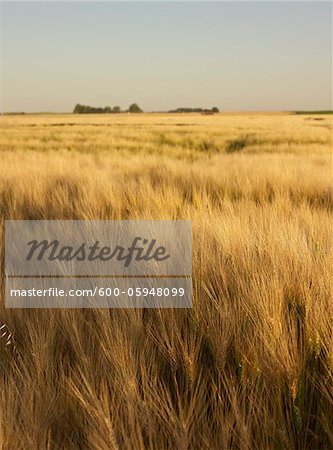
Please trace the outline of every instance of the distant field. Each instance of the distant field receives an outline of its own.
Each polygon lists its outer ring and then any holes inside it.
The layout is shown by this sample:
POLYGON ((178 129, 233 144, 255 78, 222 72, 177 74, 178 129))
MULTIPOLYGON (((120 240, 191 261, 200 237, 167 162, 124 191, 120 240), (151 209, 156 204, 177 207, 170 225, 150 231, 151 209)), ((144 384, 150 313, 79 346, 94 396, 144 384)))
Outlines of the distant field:
POLYGON ((330 152, 330 141, 332 133, 332 118, 310 115, 301 117, 291 114, 230 114, 203 116, 199 114, 157 114, 131 115, 127 114, 113 115, 38 115, 4 116, 1 120, 1 131, 0 150, 25 150, 83 152, 96 154, 105 152, 109 155, 119 154, 123 156, 145 154, 170 157, 178 159, 188 158, 193 159, 209 158, 223 154, 241 151, 246 154, 260 153, 323 154, 330 152))
POLYGON ((6 310, 0 309, 0 326, 6 325, 7 334, 0 339, 1 404, 0 413, 0 445, 5 449, 199 449, 333 449, 333 319, 332 284, 333 253, 332 232, 333 201, 332 178, 332 119, 329 115, 255 114, 248 113, 207 116, 192 114, 84 115, 30 115, 0 117, 0 208, 2 228, 4 219, 191 219, 193 224, 193 310, 6 310), (5 345, 9 332, 12 336, 10 345, 5 345))

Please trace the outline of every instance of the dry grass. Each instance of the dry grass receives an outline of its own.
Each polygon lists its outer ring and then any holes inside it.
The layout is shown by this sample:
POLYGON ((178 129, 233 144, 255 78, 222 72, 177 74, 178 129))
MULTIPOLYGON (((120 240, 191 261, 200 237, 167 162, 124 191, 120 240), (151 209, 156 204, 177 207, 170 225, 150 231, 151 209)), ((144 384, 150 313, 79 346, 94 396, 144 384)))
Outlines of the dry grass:
POLYGON ((188 115, 4 117, 0 119, 0 210, 2 218, 21 219, 192 219, 194 232, 193 265, 194 308, 190 310, 9 310, 0 309, 0 325, 5 324, 6 334, 0 342, 1 400, 0 425, 0 445, 5 449, 269 449, 333 449, 333 378, 332 227, 333 195, 331 183, 331 118, 287 115, 248 115, 204 116, 188 115))

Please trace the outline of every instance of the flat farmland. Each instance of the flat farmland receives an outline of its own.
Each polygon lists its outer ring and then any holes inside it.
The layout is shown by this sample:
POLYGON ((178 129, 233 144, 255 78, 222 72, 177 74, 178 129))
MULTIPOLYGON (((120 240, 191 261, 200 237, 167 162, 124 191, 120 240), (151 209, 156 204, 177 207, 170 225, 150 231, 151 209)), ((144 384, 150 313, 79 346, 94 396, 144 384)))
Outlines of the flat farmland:
POLYGON ((193 227, 193 309, 119 310, 12 310, 4 308, 4 275, 2 266, 0 323, 2 334, 0 341, 0 445, 5 449, 29 448, 136 449, 327 449, 333 447, 333 313, 332 290, 333 249, 332 236, 333 195, 332 184, 332 115, 313 115, 248 113, 205 116, 192 114, 13 115, 0 117, 0 206, 2 244, 5 219, 68 219, 89 220, 190 219, 193 227))

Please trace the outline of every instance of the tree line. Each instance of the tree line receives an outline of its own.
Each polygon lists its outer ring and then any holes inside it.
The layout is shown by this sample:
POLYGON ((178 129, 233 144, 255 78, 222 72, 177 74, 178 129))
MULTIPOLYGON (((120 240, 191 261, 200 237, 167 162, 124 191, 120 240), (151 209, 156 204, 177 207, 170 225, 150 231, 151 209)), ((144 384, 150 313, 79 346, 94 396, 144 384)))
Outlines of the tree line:
MULTIPOLYGON (((73 111, 74 114, 108 114, 131 113, 142 113, 143 111, 136 102, 131 104, 127 110, 122 110, 120 106, 116 106, 112 107, 108 106, 104 107, 95 107, 88 105, 76 104, 73 111)), ((193 113, 210 114, 219 113, 219 110, 216 106, 211 108, 196 108, 182 107, 172 110, 167 111, 170 113, 193 113)))
POLYGON ((183 107, 179 108, 176 108, 178 109, 167 111, 170 113, 219 113, 219 109, 217 107, 213 107, 209 109, 205 108, 194 108, 183 107))
POLYGON ((76 114, 116 114, 124 112, 135 113, 141 113, 144 111, 135 103, 134 103, 129 106, 128 110, 124 110, 123 112, 120 107, 121 106, 116 106, 112 107, 108 106, 104 107, 95 107, 87 105, 77 104, 74 108, 73 113, 76 114))

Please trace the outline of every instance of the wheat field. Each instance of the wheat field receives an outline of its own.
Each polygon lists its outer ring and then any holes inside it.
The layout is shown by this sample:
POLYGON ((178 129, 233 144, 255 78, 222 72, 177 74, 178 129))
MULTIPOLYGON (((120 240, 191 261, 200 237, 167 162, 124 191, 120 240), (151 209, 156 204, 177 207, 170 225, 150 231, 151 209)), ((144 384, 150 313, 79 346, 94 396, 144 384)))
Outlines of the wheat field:
POLYGON ((13 310, 4 308, 3 245, 0 323, 0 371, 1 375, 0 446, 3 450, 36 449, 139 449, 241 449, 333 449, 333 324, 332 279, 333 258, 332 231, 333 196, 332 185, 332 116, 246 113, 204 116, 192 114, 84 115, 29 115, 0 117, 0 203, 2 244, 5 219, 175 219, 191 219, 193 228, 193 308, 180 310, 115 310, 97 309, 75 310, 13 310))

